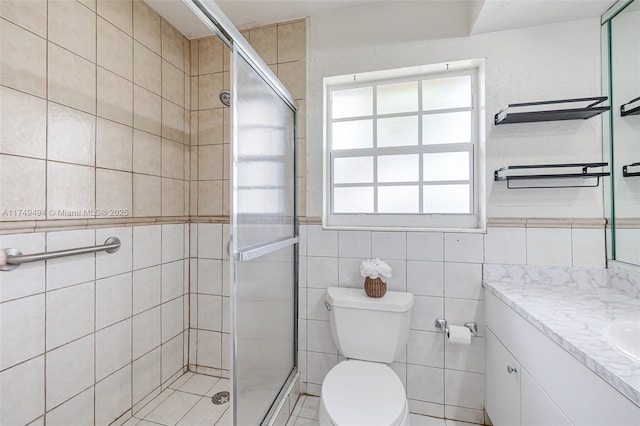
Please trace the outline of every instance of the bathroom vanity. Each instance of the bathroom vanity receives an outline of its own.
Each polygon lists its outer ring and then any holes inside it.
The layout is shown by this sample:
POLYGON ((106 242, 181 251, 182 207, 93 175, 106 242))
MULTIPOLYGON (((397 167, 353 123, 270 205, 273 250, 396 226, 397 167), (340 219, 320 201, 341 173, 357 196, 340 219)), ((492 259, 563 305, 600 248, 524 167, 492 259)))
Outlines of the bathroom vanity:
POLYGON ((549 284, 530 282, 485 282, 486 325, 487 329, 486 410, 494 425, 640 425, 640 359, 634 360, 605 338, 605 331, 611 324, 640 323, 640 298, 632 297, 619 289, 592 284, 549 284))

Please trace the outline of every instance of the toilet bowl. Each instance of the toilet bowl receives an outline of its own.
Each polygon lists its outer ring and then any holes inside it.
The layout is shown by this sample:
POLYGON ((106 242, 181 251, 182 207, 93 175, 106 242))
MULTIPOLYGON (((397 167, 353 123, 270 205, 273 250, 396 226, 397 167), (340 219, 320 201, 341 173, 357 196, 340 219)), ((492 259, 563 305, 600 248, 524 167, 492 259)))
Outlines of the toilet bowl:
POLYGON ((353 360, 347 360, 340 363, 331 370, 325 378, 322 385, 319 415, 319 425, 327 426, 409 426, 408 405, 403 385, 401 381, 392 369, 385 364, 367 361, 353 360))
POLYGON ((327 306, 333 338, 340 353, 348 359, 339 363, 328 372, 322 384, 319 420, 321 426, 405 426, 409 424, 409 413, 405 390, 401 380, 388 365, 398 358, 404 350, 408 337, 411 309, 415 300, 412 293, 388 291, 382 298, 369 298, 362 289, 328 287, 327 292, 327 306))

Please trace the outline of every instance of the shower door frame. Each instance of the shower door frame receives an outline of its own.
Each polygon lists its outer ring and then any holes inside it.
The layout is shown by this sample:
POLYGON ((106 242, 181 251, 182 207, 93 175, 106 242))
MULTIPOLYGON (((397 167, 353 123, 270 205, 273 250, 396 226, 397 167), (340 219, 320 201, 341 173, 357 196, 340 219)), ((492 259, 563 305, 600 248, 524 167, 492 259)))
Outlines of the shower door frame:
MULTIPOLYGON (((277 396, 263 419, 262 424, 271 424, 283 406, 287 391, 298 377, 298 264, 299 236, 297 219, 296 178, 296 141, 297 103, 287 89, 278 79, 268 66, 249 44, 217 5, 211 0, 181 0, 230 50, 231 58, 236 50, 250 66, 285 103, 293 111, 293 145, 292 149, 293 163, 293 237, 285 240, 276 242, 257 249, 252 250, 249 257, 246 252, 239 252, 229 249, 230 273, 230 292, 231 340, 230 349, 232 413, 233 424, 236 425, 238 396, 236 386, 237 372, 237 336, 235 332, 237 328, 236 290, 237 262, 259 257, 263 255, 286 247, 293 246, 293 314, 293 364, 291 372, 283 383, 277 396)), ((236 130, 232 112, 231 116, 232 140, 232 147, 236 145, 236 130)), ((230 193, 233 195, 234 177, 232 172, 230 193)), ((232 92, 232 108, 235 108, 235 99, 236 93, 232 92)), ((235 79, 233 66, 230 73, 235 84, 235 79)), ((234 247, 231 243, 226 247, 234 247)))

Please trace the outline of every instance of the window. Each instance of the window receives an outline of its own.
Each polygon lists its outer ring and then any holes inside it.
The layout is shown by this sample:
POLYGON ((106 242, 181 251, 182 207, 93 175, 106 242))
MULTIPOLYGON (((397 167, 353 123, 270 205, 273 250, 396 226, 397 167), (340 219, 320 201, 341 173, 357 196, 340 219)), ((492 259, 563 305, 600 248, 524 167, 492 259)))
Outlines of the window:
POLYGON ((477 98, 477 69, 469 69, 442 73, 425 74, 333 84, 330 78, 326 80, 326 101, 327 108, 325 156, 325 223, 330 226, 379 226, 437 228, 478 228, 478 215, 476 151, 478 127, 477 98))

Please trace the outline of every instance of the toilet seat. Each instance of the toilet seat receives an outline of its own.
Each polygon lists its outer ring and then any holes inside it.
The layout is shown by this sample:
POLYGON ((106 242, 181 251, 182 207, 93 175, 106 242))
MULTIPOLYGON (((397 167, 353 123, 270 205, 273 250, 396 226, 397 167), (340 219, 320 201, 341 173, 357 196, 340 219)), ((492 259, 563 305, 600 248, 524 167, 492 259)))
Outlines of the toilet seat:
POLYGON ((358 360, 347 360, 338 364, 328 373, 323 382, 321 393, 321 416, 326 415, 329 422, 334 425, 345 426, 365 425, 370 426, 379 425, 394 426, 403 424, 406 420, 408 413, 407 401, 403 384, 394 371, 385 364, 358 360))

